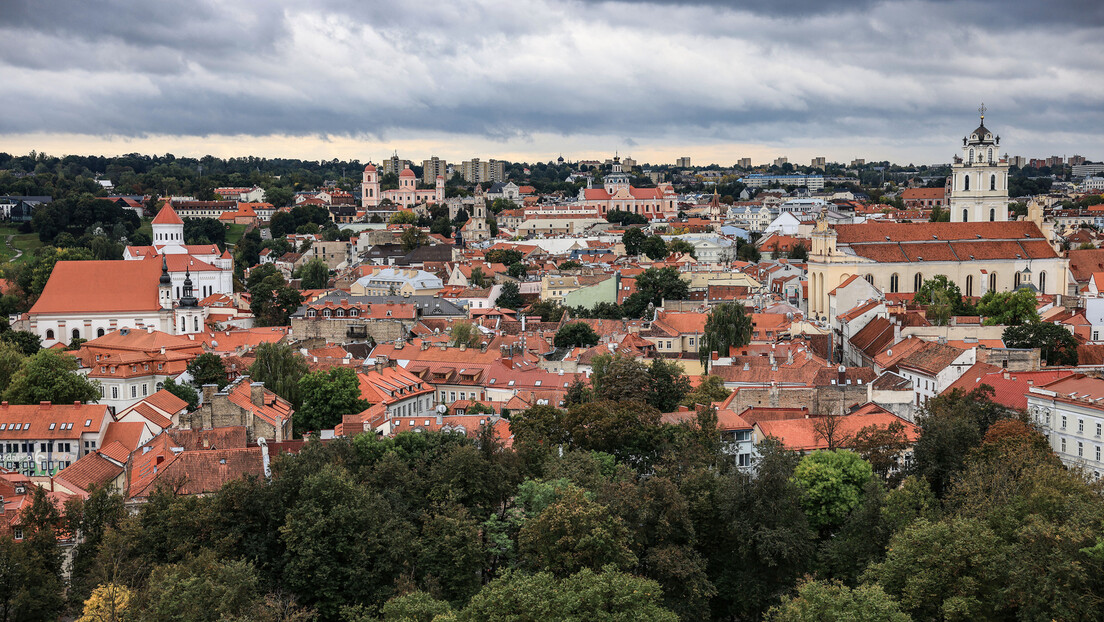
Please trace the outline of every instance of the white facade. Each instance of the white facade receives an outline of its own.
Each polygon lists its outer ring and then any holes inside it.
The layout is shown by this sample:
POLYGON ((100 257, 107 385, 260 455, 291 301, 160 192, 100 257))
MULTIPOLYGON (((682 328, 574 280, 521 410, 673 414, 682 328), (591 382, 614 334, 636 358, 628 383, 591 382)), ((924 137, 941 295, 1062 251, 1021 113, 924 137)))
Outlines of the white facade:
POLYGON ((1008 163, 999 156, 999 138, 984 126, 983 115, 981 125, 963 140, 962 155, 956 157, 952 167, 952 182, 948 205, 951 213, 951 222, 991 222, 1008 220, 1008 163))
POLYGON ((1097 479, 1104 470, 1104 409, 1089 396, 1071 398, 1044 387, 1031 387, 1028 396, 1028 412, 1047 438, 1052 449, 1068 468, 1081 468, 1097 479))

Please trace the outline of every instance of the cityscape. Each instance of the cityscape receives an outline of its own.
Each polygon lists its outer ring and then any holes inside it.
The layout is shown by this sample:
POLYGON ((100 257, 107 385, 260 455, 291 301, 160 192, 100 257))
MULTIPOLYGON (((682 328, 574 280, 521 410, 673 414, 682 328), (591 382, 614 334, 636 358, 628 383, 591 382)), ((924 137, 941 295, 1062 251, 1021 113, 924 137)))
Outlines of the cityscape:
POLYGON ((656 1, 502 3, 485 0, 464 7, 432 1, 406 8, 202 2, 192 8, 15 4, 0 14, 0 74, 10 93, 0 135, 0 620, 103 622, 237 620, 304 622, 559 620, 731 621, 1098 620, 1104 586, 1104 172, 1097 73, 1104 9, 1073 4, 850 2, 788 7, 656 1), (1046 45, 1061 31, 1087 41, 1081 58, 1027 56, 1017 41, 1046 45), (972 51, 935 48, 955 38, 972 51))

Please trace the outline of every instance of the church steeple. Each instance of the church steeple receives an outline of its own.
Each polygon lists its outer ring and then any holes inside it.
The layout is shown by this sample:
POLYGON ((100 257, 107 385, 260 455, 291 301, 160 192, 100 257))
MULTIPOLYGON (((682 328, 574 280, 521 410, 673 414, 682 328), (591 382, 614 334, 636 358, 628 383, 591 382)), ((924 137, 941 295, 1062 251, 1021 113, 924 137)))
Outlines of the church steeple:
POLYGON ((198 306, 198 302, 193 293, 193 284, 190 278, 190 268, 186 268, 186 273, 183 285, 182 295, 180 299, 180 307, 194 307, 198 306))

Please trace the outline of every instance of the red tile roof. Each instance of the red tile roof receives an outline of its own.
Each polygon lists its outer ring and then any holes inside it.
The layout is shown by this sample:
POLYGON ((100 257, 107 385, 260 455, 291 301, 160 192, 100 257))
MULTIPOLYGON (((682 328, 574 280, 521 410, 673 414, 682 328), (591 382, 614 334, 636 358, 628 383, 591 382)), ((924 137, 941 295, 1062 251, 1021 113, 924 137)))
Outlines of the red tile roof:
POLYGON ((153 259, 128 261, 61 261, 56 263, 41 295, 31 309, 30 314, 67 313, 95 313, 141 311, 155 311, 161 309, 158 293, 158 283, 161 273, 161 262, 153 259))
POLYGON ((157 225, 183 225, 183 220, 180 218, 172 207, 170 203, 165 203, 151 223, 157 225))

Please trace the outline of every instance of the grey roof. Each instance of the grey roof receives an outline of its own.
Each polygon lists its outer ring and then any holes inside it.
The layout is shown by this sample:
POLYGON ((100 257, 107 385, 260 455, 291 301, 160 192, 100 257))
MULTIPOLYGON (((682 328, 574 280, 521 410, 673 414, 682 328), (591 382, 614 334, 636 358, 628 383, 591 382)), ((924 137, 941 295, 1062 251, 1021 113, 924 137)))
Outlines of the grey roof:
MULTIPOLYGON (((318 305, 330 301, 337 303, 343 300, 353 303, 382 304, 415 304, 417 317, 467 317, 467 310, 446 299, 429 295, 416 295, 407 297, 399 295, 375 296, 356 296, 341 292, 334 292, 321 297, 311 302, 310 305, 318 305)), ((307 304, 299 307, 293 315, 295 317, 305 317, 307 304)))
POLYGON ((453 246, 444 244, 436 244, 438 245, 423 246, 416 248, 404 256, 395 260, 395 265, 400 266, 407 266, 415 264, 424 264, 424 262, 443 262, 452 261, 452 254, 453 246))

